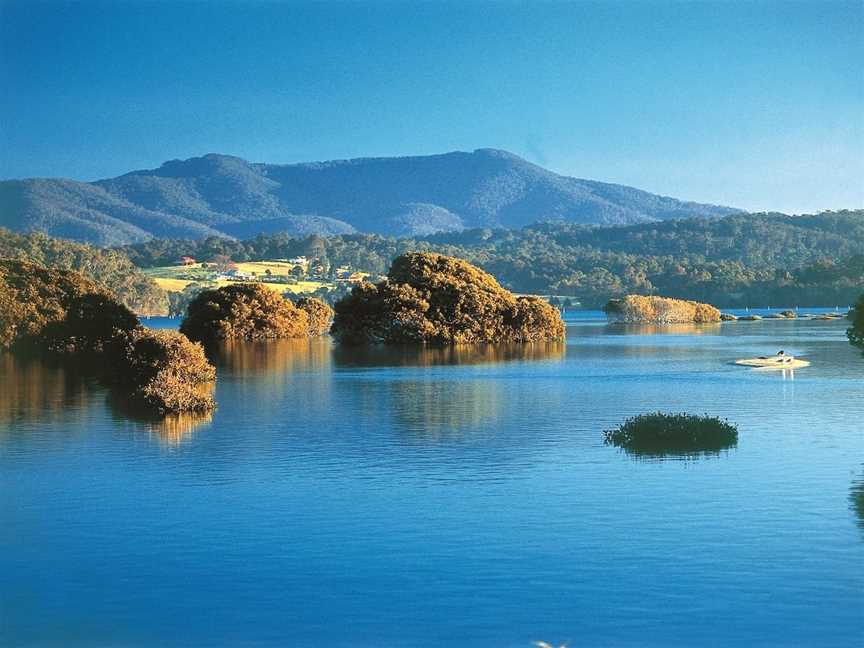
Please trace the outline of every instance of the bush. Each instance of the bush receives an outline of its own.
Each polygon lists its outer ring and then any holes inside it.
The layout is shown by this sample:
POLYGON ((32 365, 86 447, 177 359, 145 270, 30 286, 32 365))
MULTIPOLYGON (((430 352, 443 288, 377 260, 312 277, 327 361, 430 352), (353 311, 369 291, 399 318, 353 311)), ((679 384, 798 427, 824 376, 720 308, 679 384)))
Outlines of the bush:
POLYGON ((47 269, 27 262, 0 259, 0 348, 10 348, 17 352, 29 351, 74 357, 79 366, 94 369, 131 401, 161 414, 168 412, 209 411, 214 406, 212 397, 206 392, 205 385, 215 379, 215 371, 204 355, 202 348, 177 332, 155 332, 143 328, 134 314, 112 296, 76 272, 47 269))
POLYGON ((605 444, 623 448, 630 453, 651 455, 702 453, 718 452, 736 445, 738 436, 737 426, 716 417, 681 414, 668 414, 658 412, 632 417, 616 429, 603 432, 605 444))
POLYGON ((336 303, 332 333, 345 343, 409 343, 424 342, 448 344, 494 342, 518 342, 563 339, 566 330, 558 311, 548 304, 532 297, 517 297, 501 287, 493 277, 465 261, 433 253, 409 253, 395 259, 385 281, 373 285, 365 283, 355 287, 349 295, 336 303))
POLYGON ((129 334, 112 349, 112 365, 115 370, 115 381, 132 403, 161 414, 185 412, 205 412, 216 407, 208 387, 215 379, 215 370, 206 358, 202 345, 192 342, 179 332, 167 330, 161 331, 139 328, 129 334))
POLYGON ((864 293, 859 298, 850 314, 850 318, 852 321, 852 325, 847 331, 847 336, 851 344, 861 349, 864 354, 864 293))
POLYGON ((300 338, 310 336, 310 318, 306 309, 296 307, 293 302, 258 284, 233 284, 213 290, 204 290, 189 303, 186 315, 179 330, 193 340, 203 341, 235 339, 260 339, 300 338))
POLYGON ((308 317, 308 336, 320 336, 329 332, 334 316, 334 310, 325 302, 320 299, 312 297, 302 297, 295 302, 296 307, 306 312, 308 317))
POLYGON ((106 291, 76 272, 49 269, 28 262, 0 259, 0 348, 14 348, 19 351, 48 352, 71 354, 94 352, 98 353, 114 338, 129 332, 139 325, 137 317, 127 308, 106 291))
POLYGON ((656 323, 660 324, 677 323, 712 323, 721 321, 721 314, 719 310, 711 305, 697 302, 653 296, 628 295, 622 299, 613 299, 608 302, 604 309, 609 318, 616 321, 628 323, 656 323))

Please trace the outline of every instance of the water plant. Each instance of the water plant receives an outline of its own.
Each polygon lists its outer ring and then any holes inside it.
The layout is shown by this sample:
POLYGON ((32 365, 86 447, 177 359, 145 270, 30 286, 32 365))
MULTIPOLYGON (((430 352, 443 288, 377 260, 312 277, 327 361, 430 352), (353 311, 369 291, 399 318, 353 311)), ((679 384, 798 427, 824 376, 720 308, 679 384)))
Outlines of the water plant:
POLYGON ((738 430, 736 425, 718 417, 682 414, 669 414, 658 411, 629 418, 615 429, 604 431, 604 442, 608 445, 619 447, 632 454, 657 456, 714 453, 733 447, 737 444, 738 430))

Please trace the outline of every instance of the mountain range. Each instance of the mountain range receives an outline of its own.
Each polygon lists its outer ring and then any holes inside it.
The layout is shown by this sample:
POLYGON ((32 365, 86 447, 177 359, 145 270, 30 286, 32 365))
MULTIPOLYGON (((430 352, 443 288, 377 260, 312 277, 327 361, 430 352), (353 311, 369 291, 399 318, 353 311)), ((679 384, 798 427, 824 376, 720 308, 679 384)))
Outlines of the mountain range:
POLYGON ((719 217, 742 211, 729 207, 681 201, 626 186, 561 176, 510 153, 492 148, 427 156, 358 159, 283 165, 252 163, 237 157, 217 154, 167 162, 157 169, 134 171, 115 178, 88 182, 65 179, 29 179, 0 181, 0 225, 16 231, 42 231, 53 236, 108 246, 140 242, 155 238, 199 239, 209 236, 240 238, 284 232, 294 236, 344 234, 360 232, 409 237, 481 227, 516 228, 537 222, 565 222, 583 224, 622 225, 694 217, 719 217))

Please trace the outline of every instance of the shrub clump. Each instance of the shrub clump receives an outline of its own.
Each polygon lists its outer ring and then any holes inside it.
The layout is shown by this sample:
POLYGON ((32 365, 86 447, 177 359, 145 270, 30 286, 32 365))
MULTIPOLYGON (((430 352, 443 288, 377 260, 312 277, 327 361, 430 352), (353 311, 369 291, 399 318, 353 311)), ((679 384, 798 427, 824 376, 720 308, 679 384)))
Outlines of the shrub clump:
POLYGON ((408 253, 395 259, 385 281, 375 284, 365 283, 355 287, 350 294, 336 304, 332 332, 340 341, 348 343, 412 343, 423 342, 440 344, 526 342, 564 339, 565 328, 557 309, 539 299, 531 297, 517 297, 500 286, 492 276, 463 260, 432 253, 408 253))
POLYGON ((206 357, 202 346, 191 341, 184 335, 175 331, 166 330, 160 331, 138 328, 123 338, 112 350, 112 363, 116 369, 115 379, 117 384, 123 388, 130 402, 161 414, 185 412, 208 412, 216 405, 208 388, 215 379, 215 370, 206 357))
POLYGON ((716 308, 708 304, 692 301, 652 296, 628 295, 622 299, 611 299, 604 308, 608 317, 615 321, 627 323, 652 323, 659 324, 682 323, 712 323, 721 321, 721 312, 716 308))
POLYGON ((0 348, 13 349, 17 351, 46 352, 66 354, 100 353, 105 345, 118 336, 129 332, 139 325, 138 317, 106 291, 76 272, 51 269, 28 262, 0 258, 0 348))
POLYGON ((264 339, 302 338, 327 332, 323 320, 327 319, 326 312, 330 308, 316 299, 306 298, 302 307, 259 284, 234 284, 215 289, 202 291, 189 304, 186 315, 179 330, 193 340, 203 341, 239 339, 251 340, 264 339))
POLYGON ((851 344, 860 348, 864 354, 864 294, 862 294, 856 303, 854 309, 851 310, 848 316, 852 322, 852 326, 847 331, 847 336, 851 344))
POLYGON ((215 378, 215 371, 204 355, 202 348, 176 332, 158 332, 145 329, 134 314, 109 293, 76 272, 49 269, 28 262, 0 259, 0 351, 8 349, 18 353, 40 353, 74 359, 78 366, 94 371, 120 393, 115 396, 129 399, 151 411, 159 413, 205 411, 213 408, 213 399, 201 388, 215 378))
POLYGON ((603 432, 605 444, 623 448, 630 453, 652 455, 719 452, 737 444, 738 434, 737 426, 716 417, 656 412, 632 417, 615 429, 603 432))
POLYGON ((330 305, 320 299, 312 297, 301 297, 295 303, 296 307, 306 312, 308 319, 308 336, 320 336, 329 332, 333 321, 334 311, 330 305))

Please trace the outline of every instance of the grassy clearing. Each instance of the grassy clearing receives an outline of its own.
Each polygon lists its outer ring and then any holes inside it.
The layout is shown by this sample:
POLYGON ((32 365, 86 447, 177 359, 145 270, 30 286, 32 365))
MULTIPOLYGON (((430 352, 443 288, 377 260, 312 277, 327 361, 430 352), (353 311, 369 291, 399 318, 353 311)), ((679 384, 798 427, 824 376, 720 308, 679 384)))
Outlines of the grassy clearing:
MULTIPOLYGON (((174 292, 180 292, 188 285, 192 283, 212 283, 219 287, 238 283, 227 280, 212 281, 213 271, 209 269, 203 269, 199 264, 192 266, 166 266, 147 269, 145 273, 151 278, 164 290, 174 292)), ((336 285, 327 281, 318 281, 305 280, 290 284, 279 282, 260 281, 260 285, 281 294, 287 292, 295 294, 305 294, 314 292, 321 288, 332 288, 336 285)), ((259 262, 244 262, 236 264, 238 270, 247 273, 254 273, 259 277, 264 278, 268 269, 272 276, 284 277, 289 276, 293 264, 274 261, 263 261, 259 262)))

